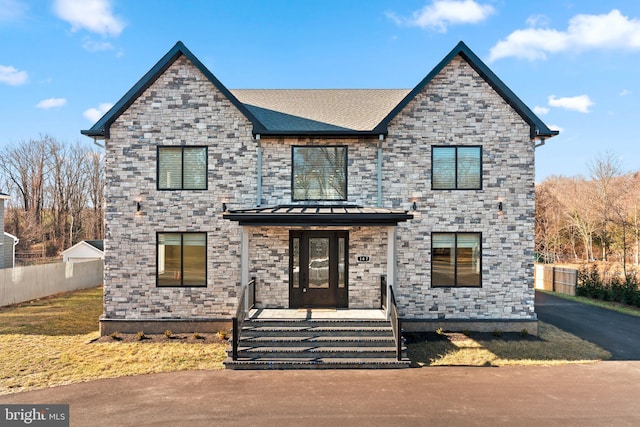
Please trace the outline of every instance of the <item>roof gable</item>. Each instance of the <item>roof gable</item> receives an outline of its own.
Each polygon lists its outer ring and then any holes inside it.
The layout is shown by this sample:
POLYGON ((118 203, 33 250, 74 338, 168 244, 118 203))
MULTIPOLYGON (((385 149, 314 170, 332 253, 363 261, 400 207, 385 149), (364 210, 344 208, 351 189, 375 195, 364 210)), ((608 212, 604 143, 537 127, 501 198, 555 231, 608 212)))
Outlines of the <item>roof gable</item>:
POLYGON ((460 41, 448 55, 443 58, 440 62, 375 128, 379 133, 386 133, 388 124, 434 79, 455 57, 459 55, 493 88, 529 125, 531 129, 530 135, 532 139, 553 137, 559 133, 550 129, 512 92, 464 42, 460 41))
POLYGON ((178 41, 171 50, 164 55, 106 114, 88 130, 82 130, 81 133, 87 136, 100 139, 109 138, 109 132, 111 124, 148 88, 183 54, 234 106, 254 125, 254 131, 258 132, 263 129, 262 125, 253 115, 200 61, 182 42, 178 41))
POLYGON ((70 247, 60 253, 63 255, 76 250, 76 248, 83 247, 102 255, 104 251, 103 244, 103 240, 83 240, 70 247))
POLYGON ((547 138, 557 135, 559 131, 552 131, 461 41, 413 90, 399 89, 379 89, 279 90, 271 89, 245 90, 228 90, 180 41, 166 54, 99 120, 90 129, 80 131, 84 135, 100 139, 109 138, 110 125, 179 58, 183 55, 253 124, 253 134, 278 135, 293 135, 350 136, 388 134, 388 124, 459 54, 529 125, 531 138, 547 138))

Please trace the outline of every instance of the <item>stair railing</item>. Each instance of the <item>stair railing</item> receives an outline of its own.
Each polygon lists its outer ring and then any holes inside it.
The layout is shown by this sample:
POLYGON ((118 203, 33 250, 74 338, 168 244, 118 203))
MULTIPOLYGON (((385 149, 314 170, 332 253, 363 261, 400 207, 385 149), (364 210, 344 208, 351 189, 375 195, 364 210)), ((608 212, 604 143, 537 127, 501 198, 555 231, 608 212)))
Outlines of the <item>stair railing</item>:
POLYGON ((240 332, 248 311, 254 307, 255 303, 256 281, 254 276, 247 285, 241 287, 241 291, 235 316, 232 319, 232 360, 236 361, 238 357, 238 351, 240 332), (245 308, 245 298, 248 298, 248 303, 245 308))
POLYGON ((390 298, 390 317, 392 328, 394 333, 394 337, 396 345, 396 357, 398 361, 402 360, 402 346, 403 342, 402 333, 402 319, 399 315, 397 306, 394 294, 393 288, 389 288, 390 298))
POLYGON ((399 314, 395 297, 393 287, 387 285, 387 280, 386 275, 381 275, 381 300, 382 308, 386 310, 389 316, 396 346, 396 357, 398 361, 402 361, 402 349, 403 345, 402 330, 402 319, 399 314))

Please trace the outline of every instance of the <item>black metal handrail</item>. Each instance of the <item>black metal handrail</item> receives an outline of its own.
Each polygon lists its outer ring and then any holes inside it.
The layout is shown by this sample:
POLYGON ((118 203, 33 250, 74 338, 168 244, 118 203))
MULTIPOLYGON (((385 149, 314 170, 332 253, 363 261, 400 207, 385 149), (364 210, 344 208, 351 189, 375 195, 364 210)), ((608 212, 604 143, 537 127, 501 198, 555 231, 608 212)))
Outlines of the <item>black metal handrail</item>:
POLYGON ((398 361, 402 360, 402 349, 403 345, 402 330, 402 319, 399 315, 394 293, 393 288, 390 288, 390 299, 389 297, 390 317, 391 323, 394 334, 394 337, 396 345, 396 356, 398 361))
POLYGON ((246 285, 241 287, 240 297, 238 301, 238 305, 235 316, 232 319, 232 360, 236 361, 238 357, 238 349, 240 333, 245 319, 246 313, 244 305, 245 299, 247 296, 249 298, 248 305, 249 309, 253 308, 255 304, 255 288, 256 280, 255 277, 246 285))

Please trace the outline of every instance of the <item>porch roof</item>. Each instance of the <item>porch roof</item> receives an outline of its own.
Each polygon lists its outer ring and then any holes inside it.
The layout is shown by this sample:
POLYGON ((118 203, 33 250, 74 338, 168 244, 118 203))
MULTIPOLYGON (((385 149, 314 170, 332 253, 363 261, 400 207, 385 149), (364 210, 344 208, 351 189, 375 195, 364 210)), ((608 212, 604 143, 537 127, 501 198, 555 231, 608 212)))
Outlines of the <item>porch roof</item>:
POLYGON ((413 219, 413 215, 403 210, 374 207, 365 207, 353 205, 280 205, 271 207, 260 207, 227 211, 223 214, 223 218, 239 222, 239 225, 256 226, 293 226, 297 225, 334 226, 381 226, 396 225, 401 222, 413 219))

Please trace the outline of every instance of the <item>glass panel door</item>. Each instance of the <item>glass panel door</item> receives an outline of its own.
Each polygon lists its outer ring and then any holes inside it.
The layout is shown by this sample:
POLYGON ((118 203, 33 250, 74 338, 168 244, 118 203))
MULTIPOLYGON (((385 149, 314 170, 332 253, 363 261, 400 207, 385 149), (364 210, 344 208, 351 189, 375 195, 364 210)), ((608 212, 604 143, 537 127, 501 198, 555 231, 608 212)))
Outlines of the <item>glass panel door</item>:
POLYGON ((341 231, 290 231, 290 307, 348 307, 348 233, 341 231))

